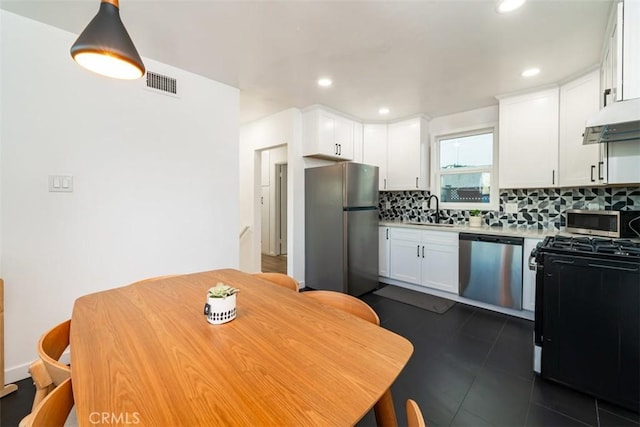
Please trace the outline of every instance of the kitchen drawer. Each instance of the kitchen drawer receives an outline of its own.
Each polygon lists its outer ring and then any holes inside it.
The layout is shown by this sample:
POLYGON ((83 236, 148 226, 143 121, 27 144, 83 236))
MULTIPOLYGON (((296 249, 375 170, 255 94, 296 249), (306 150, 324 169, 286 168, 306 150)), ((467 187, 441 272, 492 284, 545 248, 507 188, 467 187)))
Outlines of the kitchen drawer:
POLYGON ((422 242, 432 244, 439 245, 454 246, 458 246, 458 232, 438 231, 430 231, 422 230, 422 242))
POLYGON ((395 228, 391 227, 389 231, 390 231, 390 239, 399 240, 404 240, 408 241, 421 242, 422 240, 422 232, 421 230, 405 228, 395 228))

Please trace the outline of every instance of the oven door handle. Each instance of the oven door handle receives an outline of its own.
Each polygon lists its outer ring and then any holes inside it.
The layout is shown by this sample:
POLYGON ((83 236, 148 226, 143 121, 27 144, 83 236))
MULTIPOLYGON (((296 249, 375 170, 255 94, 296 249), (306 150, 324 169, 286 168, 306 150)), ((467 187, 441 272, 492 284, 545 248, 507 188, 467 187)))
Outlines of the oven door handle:
POLYGON ((606 269, 621 271, 634 272, 638 272, 639 268, 638 267, 632 268, 613 266, 588 263, 589 267, 601 268, 606 269))

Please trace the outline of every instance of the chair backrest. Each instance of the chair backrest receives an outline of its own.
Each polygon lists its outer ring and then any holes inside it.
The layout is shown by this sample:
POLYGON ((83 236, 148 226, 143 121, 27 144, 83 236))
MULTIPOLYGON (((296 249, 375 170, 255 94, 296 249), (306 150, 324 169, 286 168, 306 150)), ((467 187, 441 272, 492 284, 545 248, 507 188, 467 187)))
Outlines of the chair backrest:
POLYGON ((131 285, 143 284, 144 283, 152 282, 168 278, 176 276, 177 275, 174 274, 170 275, 165 275, 152 277, 148 278, 132 283, 131 285))
POLYGON ((298 281, 294 278, 285 274, 279 273, 264 273, 254 273, 254 276, 278 285, 288 288, 297 292, 299 291, 299 285, 298 281))
POLYGON ((331 306, 352 314, 378 326, 380 323, 379 318, 375 311, 367 304, 363 301, 350 295, 334 291, 320 290, 302 292, 301 294, 305 297, 311 298, 323 304, 331 306))
POLYGON ((67 320, 54 327, 43 335, 40 339, 38 345, 38 353, 40 358, 43 362, 53 382, 56 387, 71 376, 70 367, 58 361, 61 355, 69 345, 70 320, 67 320))
POLYGON ((420 409, 416 402, 411 399, 407 399, 406 405, 407 423, 408 427, 426 427, 426 425, 420 409))
POLYGON ((74 400, 72 387, 71 378, 69 377, 47 395, 33 412, 29 422, 28 426, 33 427, 63 427, 69 415, 74 404, 74 400))

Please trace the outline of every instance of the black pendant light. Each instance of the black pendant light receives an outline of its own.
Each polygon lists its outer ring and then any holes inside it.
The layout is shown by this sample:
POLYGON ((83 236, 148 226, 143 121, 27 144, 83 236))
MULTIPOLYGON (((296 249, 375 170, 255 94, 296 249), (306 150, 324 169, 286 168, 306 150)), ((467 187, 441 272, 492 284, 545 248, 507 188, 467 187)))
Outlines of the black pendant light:
POLYGON ((110 77, 124 79, 134 79, 142 77, 145 72, 145 66, 120 18, 118 0, 102 0, 97 14, 80 35, 71 48, 71 55, 78 64, 94 72, 110 77))

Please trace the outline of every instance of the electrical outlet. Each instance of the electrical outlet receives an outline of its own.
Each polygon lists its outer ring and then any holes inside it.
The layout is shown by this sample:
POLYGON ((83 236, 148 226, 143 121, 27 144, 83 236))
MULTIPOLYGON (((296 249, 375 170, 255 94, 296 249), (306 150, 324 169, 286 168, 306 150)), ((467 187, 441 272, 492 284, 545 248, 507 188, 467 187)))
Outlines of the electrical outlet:
POLYGON ((422 204, 422 210, 428 210, 429 208, 428 203, 427 201, 423 201, 422 204))
POLYGON ((389 201, 385 201, 385 210, 389 210, 390 208, 390 203, 389 201))
POLYGON ((516 203, 505 203, 505 213, 507 213, 514 214, 518 212, 518 204, 516 203))
POLYGON ((594 202, 590 202, 592 203, 588 203, 587 208, 589 210, 599 210, 599 204, 594 202))

